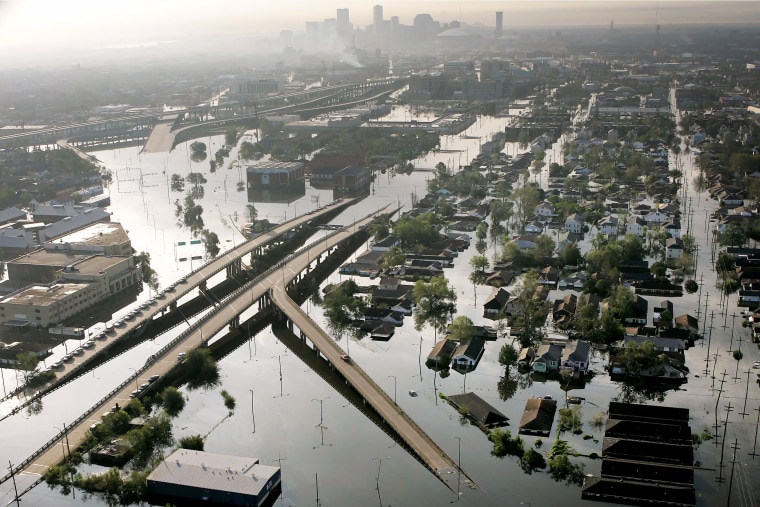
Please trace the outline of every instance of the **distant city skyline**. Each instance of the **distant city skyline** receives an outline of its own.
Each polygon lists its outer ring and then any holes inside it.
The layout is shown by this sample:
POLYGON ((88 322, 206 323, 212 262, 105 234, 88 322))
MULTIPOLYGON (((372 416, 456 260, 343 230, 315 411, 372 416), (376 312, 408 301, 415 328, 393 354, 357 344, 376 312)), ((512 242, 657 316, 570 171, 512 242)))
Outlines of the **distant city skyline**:
POLYGON ((338 18, 338 9, 349 9, 341 12, 341 20, 347 17, 353 28, 363 30, 375 24, 375 6, 381 6, 383 21, 412 26, 415 15, 425 13, 441 23, 456 21, 469 25, 480 24, 494 29, 496 25, 496 12, 503 12, 503 33, 524 27, 609 26, 612 21, 617 29, 630 25, 661 25, 713 23, 760 23, 760 10, 756 1, 713 1, 673 0, 669 1, 587 0, 576 2, 549 0, 511 2, 475 0, 470 2, 458 1, 413 0, 409 1, 345 0, 337 2, 315 2, 311 0, 286 0, 280 3, 266 2, 242 3, 236 0, 200 0, 189 3, 183 0, 112 0, 71 0, 67 2, 53 2, 49 0, 0 0, 0 53, 11 58, 18 57, 20 52, 49 52, 66 48, 93 49, 123 44, 145 43, 166 40, 185 39, 192 35, 276 33, 281 30, 304 31, 306 21, 317 22, 338 18))

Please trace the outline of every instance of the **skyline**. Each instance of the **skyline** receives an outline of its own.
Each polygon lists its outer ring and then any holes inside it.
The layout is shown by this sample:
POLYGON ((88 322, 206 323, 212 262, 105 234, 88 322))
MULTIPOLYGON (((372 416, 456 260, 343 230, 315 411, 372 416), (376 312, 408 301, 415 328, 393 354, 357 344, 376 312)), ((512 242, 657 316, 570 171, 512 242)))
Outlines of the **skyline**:
POLYGON ((181 0, 140 0, 105 2, 94 0, 72 0, 68 2, 52 2, 48 0, 0 0, 0 51, 6 61, 32 59, 39 55, 51 58, 54 51, 81 50, 89 51, 127 44, 140 44, 186 39, 190 36, 272 34, 285 30, 303 33, 306 22, 335 18, 338 8, 349 8, 349 18, 355 29, 363 30, 373 23, 373 5, 382 5, 384 20, 398 15, 400 24, 412 25, 416 14, 427 13, 442 24, 456 20, 468 25, 481 24, 487 27, 495 27, 495 12, 504 11, 504 33, 523 28, 555 27, 608 26, 612 20, 619 29, 631 25, 645 25, 718 24, 760 24, 760 10, 754 1, 717 2, 678 0, 665 1, 589 0, 578 2, 539 0, 532 2, 502 2, 478 0, 472 2, 417 0, 411 2, 354 0, 318 3, 305 0, 286 0, 286 5, 256 2, 242 5, 234 0, 201 0, 189 6, 181 0))

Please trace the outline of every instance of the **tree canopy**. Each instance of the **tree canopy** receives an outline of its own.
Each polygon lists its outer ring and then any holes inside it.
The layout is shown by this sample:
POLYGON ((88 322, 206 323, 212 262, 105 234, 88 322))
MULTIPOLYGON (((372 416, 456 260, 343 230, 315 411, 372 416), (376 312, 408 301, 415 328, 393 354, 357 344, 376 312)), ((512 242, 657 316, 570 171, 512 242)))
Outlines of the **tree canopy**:
POLYGON ((424 325, 429 324, 433 327, 437 337, 437 332, 445 330, 446 324, 451 316, 456 312, 456 294, 453 289, 449 287, 447 279, 442 277, 433 277, 428 283, 421 279, 416 282, 413 290, 413 294, 417 307, 414 314, 415 326, 416 330, 421 330, 424 325))

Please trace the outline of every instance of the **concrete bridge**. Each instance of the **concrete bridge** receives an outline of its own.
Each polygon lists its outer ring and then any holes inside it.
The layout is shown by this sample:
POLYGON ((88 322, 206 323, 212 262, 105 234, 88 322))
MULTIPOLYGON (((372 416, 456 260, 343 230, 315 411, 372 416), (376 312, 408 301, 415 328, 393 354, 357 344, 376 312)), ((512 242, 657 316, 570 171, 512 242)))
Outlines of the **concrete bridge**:
POLYGON ((199 121, 211 118, 230 118, 249 115, 254 116, 262 114, 266 109, 273 112, 289 110, 298 105, 328 97, 350 98, 360 96, 380 87, 387 87, 400 81, 398 77, 390 77, 358 83, 313 88, 308 90, 259 99, 255 101, 232 101, 211 105, 206 104, 175 111, 152 111, 87 122, 76 123, 26 131, 0 136, 0 149, 18 147, 53 144, 62 139, 80 138, 82 143, 92 142, 93 138, 97 136, 108 137, 110 133, 119 138, 128 137, 131 131, 137 132, 139 138, 146 138, 147 134, 139 131, 150 129, 161 122, 172 121, 174 129, 181 127, 181 120, 191 118, 199 121))
POLYGON ((286 291, 289 284, 300 279, 302 272, 370 222, 383 208, 349 226, 340 229, 293 254, 223 300, 217 308, 204 316, 147 360, 145 365, 49 441, 43 447, 14 469, 15 484, 10 486, 10 474, 0 479, 3 485, 0 496, 7 498, 17 495, 11 488, 17 487, 21 496, 39 484, 46 470, 61 462, 61 451, 58 447, 74 449, 87 437, 89 427, 116 404, 124 406, 129 402, 134 383, 154 375, 163 376, 177 366, 176 355, 204 346, 220 333, 239 326, 240 313, 257 303, 260 308, 275 306, 291 324, 295 323, 302 332, 303 339, 309 338, 315 347, 363 398, 396 432, 431 471, 455 493, 463 488, 456 482, 462 477, 469 481, 466 475, 458 473, 457 465, 422 429, 418 427, 364 371, 352 362, 342 360, 343 351, 288 297, 286 291))
POLYGON ((183 283, 177 283, 172 291, 163 293, 157 300, 157 304, 141 311, 138 317, 132 320, 126 320, 123 327, 115 327, 106 342, 96 341, 93 348, 84 350, 75 363, 64 363, 56 372, 56 379, 38 390, 36 394, 27 399, 14 410, 18 410, 41 398, 49 392, 56 389, 77 377, 82 369, 97 361, 99 355, 108 353, 121 340, 132 334, 141 332, 145 325, 155 317, 162 315, 166 312, 177 311, 178 301, 198 287, 205 292, 207 280, 225 269, 228 279, 242 271, 242 258, 253 252, 261 254, 265 246, 276 242, 285 235, 297 230, 324 214, 336 211, 353 203, 353 199, 342 199, 329 204, 277 226, 268 232, 241 244, 198 268, 186 276, 183 283))
MULTIPOLYGON (((163 376, 177 366, 177 354, 204 346, 219 333, 239 326, 239 315, 248 308, 257 304, 262 308, 272 303, 268 291, 278 280, 284 280, 284 270, 287 262, 296 262, 300 266, 320 261, 320 257, 354 234, 357 229, 371 222, 372 218, 382 212, 384 208, 359 221, 351 227, 345 227, 313 243, 298 253, 291 256, 225 298, 216 308, 194 323, 189 328, 150 357, 142 367, 73 422, 66 425, 66 431, 58 434, 22 463, 14 468, 15 478, 20 496, 31 490, 41 479, 48 468, 61 462, 62 453, 59 444, 64 448, 74 449, 84 441, 92 424, 100 419, 100 414, 109 411, 114 405, 126 406, 131 399, 130 395, 138 379, 144 380, 153 375, 163 376)), ((7 497, 13 486, 8 482, 12 475, 8 474, 0 480, 3 485, 0 498, 7 497)), ((166 299, 168 292, 161 297, 166 299)), ((291 275, 290 279, 297 278, 291 275)))
POLYGON ((458 470, 458 466, 393 400, 385 391, 378 386, 363 369, 350 359, 337 343, 304 312, 287 294, 286 287, 308 267, 308 256, 300 255, 282 266, 282 278, 276 278, 274 286, 267 293, 292 332, 294 326, 300 330, 301 339, 311 341, 314 347, 348 383, 359 393, 365 403, 371 406, 409 447, 420 461, 454 492, 458 492, 473 484, 467 475, 458 470), (468 484, 456 484, 463 478, 468 484))

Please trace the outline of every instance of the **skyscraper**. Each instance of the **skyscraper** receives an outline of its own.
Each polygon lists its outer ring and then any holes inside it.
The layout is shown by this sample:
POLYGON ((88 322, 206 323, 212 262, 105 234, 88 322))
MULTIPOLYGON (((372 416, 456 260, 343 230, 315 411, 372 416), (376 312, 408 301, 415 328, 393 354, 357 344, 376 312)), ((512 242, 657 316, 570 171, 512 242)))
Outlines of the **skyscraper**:
POLYGON ((343 24, 348 25, 349 23, 349 9, 347 8, 338 8, 336 18, 337 16, 337 21, 339 25, 343 24))
POLYGON ((383 25, 383 9, 382 5, 375 5, 373 8, 373 25, 376 32, 381 32, 383 25))
POLYGON ((498 39, 498 38, 502 36, 503 30, 503 12, 497 10, 496 15, 496 25, 494 34, 494 38, 498 39))
POLYGON ((339 35, 344 39, 348 39, 353 31, 352 26, 349 20, 349 8, 338 8, 337 11, 337 30, 339 35))

